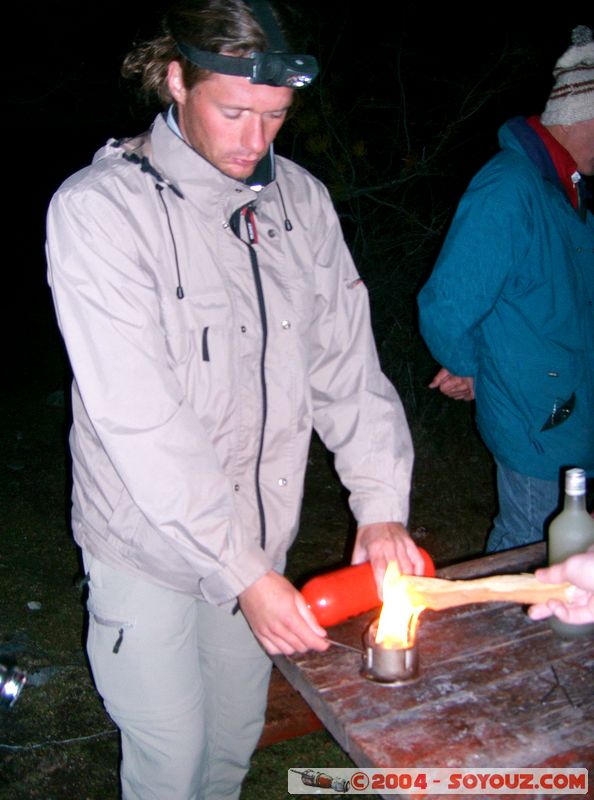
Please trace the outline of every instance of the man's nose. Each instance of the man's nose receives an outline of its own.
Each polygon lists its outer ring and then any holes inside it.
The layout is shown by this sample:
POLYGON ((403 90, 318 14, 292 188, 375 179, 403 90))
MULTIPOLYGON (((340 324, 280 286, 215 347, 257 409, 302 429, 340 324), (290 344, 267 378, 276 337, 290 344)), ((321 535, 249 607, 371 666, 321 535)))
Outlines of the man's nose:
POLYGON ((242 145, 251 152, 256 153, 262 153, 267 147, 266 141, 264 120, 258 115, 255 114, 246 119, 242 134, 242 145))

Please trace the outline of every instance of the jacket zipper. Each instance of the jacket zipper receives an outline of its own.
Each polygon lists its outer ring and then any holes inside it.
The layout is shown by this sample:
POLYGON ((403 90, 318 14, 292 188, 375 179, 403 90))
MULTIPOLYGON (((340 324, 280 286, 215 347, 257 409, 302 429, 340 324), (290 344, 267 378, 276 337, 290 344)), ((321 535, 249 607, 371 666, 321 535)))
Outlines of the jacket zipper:
POLYGON ((265 430, 267 415, 267 391, 265 369, 265 359, 267 347, 268 329, 265 302, 260 270, 256 251, 254 246, 259 241, 255 221, 254 205, 251 203, 236 210, 230 220, 231 228, 238 239, 247 246, 250 258, 251 267, 256 291, 262 331, 262 342, 260 362, 260 378, 262 397, 262 416, 260 437, 255 472, 255 486, 260 525, 260 546, 265 550, 266 540, 266 520, 260 485, 260 469, 263 452, 265 430), (241 217, 245 220, 248 241, 246 243, 241 237, 241 217))

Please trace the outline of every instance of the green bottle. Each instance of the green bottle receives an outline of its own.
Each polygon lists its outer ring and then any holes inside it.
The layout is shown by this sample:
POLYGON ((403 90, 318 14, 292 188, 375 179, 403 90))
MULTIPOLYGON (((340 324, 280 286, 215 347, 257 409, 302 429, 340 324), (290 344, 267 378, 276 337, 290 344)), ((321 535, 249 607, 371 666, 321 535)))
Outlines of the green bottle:
MULTIPOLYGON (((594 542, 594 519, 586 511, 586 478, 584 469, 576 468, 567 471, 565 475, 565 494, 563 510, 550 522, 548 538, 548 560, 551 565, 564 561, 572 555, 586 551, 594 542)), ((551 617, 548 622, 553 630, 564 638, 572 638, 594 634, 594 623, 579 625, 565 623, 555 617, 551 617)))

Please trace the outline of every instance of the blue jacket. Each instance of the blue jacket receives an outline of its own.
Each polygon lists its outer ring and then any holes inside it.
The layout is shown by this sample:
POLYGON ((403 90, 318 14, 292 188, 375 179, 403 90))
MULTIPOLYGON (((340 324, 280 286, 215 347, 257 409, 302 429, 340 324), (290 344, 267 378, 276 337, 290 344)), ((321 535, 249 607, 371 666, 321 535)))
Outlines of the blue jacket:
POLYGON ((461 201, 432 276, 419 295, 421 331, 435 359, 453 374, 475 377, 477 421, 483 439, 497 460, 519 473, 555 481, 562 466, 581 466, 594 475, 594 219, 589 212, 583 221, 568 200, 542 140, 522 118, 512 119, 500 129, 501 151, 475 176, 461 201))

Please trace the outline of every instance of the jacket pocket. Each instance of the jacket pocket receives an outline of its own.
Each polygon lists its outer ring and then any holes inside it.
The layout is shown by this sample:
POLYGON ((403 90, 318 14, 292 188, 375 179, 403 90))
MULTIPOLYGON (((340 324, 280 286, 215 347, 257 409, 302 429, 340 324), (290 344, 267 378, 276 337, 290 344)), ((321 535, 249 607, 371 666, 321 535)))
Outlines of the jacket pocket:
POLYGON ((572 415, 579 401, 575 398, 582 379, 583 370, 579 366, 578 359, 569 355, 562 361, 552 361, 528 362, 519 368, 517 378, 524 406, 530 410, 530 428, 533 436, 543 435, 567 421, 572 415))
POLYGON ((168 352, 174 366, 186 364, 197 356, 203 361, 212 361, 214 344, 210 344, 214 336, 218 339, 229 334, 232 324, 232 313, 227 293, 222 289, 213 288, 198 294, 188 294, 181 300, 168 298, 162 302, 162 322, 166 339, 168 352))
POLYGON ((525 354, 514 352, 509 346, 501 357, 484 357, 480 365, 477 383, 477 410, 483 421, 483 425, 492 429, 494 438, 512 439, 521 426, 538 451, 541 449, 540 440, 544 443, 551 431, 562 426, 579 412, 581 401, 580 393, 584 382, 584 363, 579 353, 563 352, 552 352, 550 356, 526 358, 525 354))
POLYGON ((186 296, 179 304, 184 304, 184 323, 187 327, 186 335, 191 338, 190 357, 185 361, 174 364, 174 371, 190 403, 199 415, 206 430, 215 430, 223 420, 232 418, 231 409, 235 403, 240 344, 238 340, 239 332, 234 330, 235 318, 226 292, 221 289, 186 296))
POLYGON ((226 293, 221 290, 187 297, 187 312, 191 317, 190 322, 197 352, 203 362, 211 363, 215 366, 220 367, 227 361, 230 355, 233 324, 232 311, 226 293))
POLYGON ((208 345, 208 336, 209 326, 206 326, 202 332, 202 360, 207 362, 210 361, 210 357, 208 345))
POLYGON ((583 384, 584 368, 579 354, 565 353, 556 357, 553 353, 550 358, 512 359, 507 366, 507 374, 501 376, 507 385, 508 396, 513 407, 512 412, 525 420, 528 433, 534 447, 540 453, 545 446, 552 431, 567 423, 579 411, 580 401, 580 388, 583 384))
POLYGON ((567 420, 574 411, 576 403, 576 396, 574 391, 567 399, 556 398, 550 413, 545 422, 540 430, 543 432, 558 426, 567 420))

